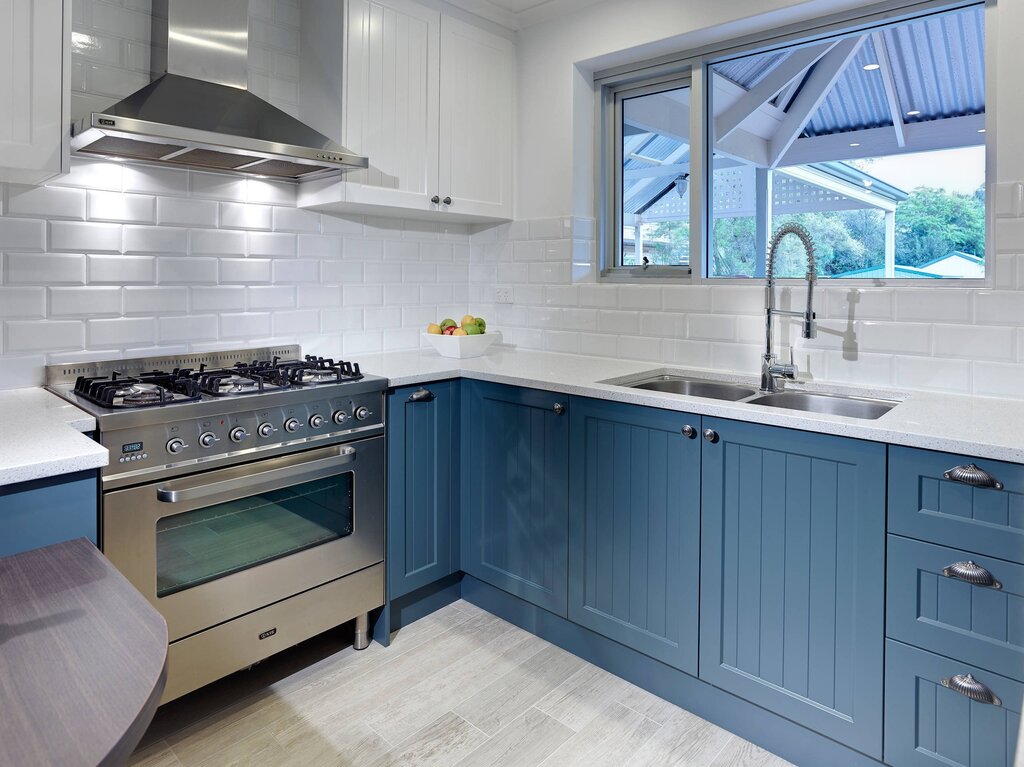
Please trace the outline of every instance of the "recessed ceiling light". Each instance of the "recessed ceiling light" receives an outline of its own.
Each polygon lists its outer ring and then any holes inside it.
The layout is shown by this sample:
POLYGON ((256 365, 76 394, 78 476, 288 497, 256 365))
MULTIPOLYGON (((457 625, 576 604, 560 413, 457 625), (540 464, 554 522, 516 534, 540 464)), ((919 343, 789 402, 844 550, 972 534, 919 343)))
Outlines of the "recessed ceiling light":
POLYGON ((865 179, 863 182, 866 187, 869 187, 873 185, 873 181, 869 179, 865 179))
POLYGON ((986 131, 986 129, 984 128, 977 130, 978 133, 985 133, 986 131))
POLYGON ((910 110, 906 112, 907 117, 908 116, 916 116, 920 114, 920 110, 919 110, 913 109, 915 110, 910 110))
POLYGON ((874 71, 879 69, 880 65, 877 63, 870 63, 863 66, 864 71, 874 71))
POLYGON ((858 143, 854 142, 849 144, 850 147, 859 147, 860 145, 860 143, 858 143))

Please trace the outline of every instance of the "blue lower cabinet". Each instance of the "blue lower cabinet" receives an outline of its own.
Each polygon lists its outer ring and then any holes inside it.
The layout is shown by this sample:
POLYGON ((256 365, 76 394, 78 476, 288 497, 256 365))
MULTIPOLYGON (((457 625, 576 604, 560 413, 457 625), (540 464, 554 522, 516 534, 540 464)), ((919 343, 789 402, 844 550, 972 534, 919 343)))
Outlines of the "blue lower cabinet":
POLYGON ((1012 767, 1020 725, 1024 684, 973 666, 894 641, 888 640, 886 648, 885 741, 885 762, 895 767, 1012 767), (974 698, 966 696, 965 692, 973 692, 974 698))
POLYGON ((702 457, 702 540, 699 678, 877 759, 882 754, 886 453, 885 445, 831 436, 705 417, 702 457))
POLYGON ((72 474, 8 485, 0 487, 0 556, 5 556, 52 544, 83 537, 97 544, 98 504, 98 480, 96 471, 85 471, 72 474))
POLYGON ((573 398, 571 405, 571 434, 568 617, 574 622, 688 673, 697 674, 701 441, 682 434, 685 427, 699 434, 700 416, 598 400, 573 398))
POLYGON ((388 395, 388 598, 402 596, 451 574, 459 568, 453 550, 453 534, 457 531, 459 408, 459 381, 441 381, 419 386, 401 387, 388 395))
POLYGON ((567 594, 567 570, 569 397, 548 392, 469 380, 463 380, 462 527, 462 569, 481 580, 561 616, 566 616, 567 594))

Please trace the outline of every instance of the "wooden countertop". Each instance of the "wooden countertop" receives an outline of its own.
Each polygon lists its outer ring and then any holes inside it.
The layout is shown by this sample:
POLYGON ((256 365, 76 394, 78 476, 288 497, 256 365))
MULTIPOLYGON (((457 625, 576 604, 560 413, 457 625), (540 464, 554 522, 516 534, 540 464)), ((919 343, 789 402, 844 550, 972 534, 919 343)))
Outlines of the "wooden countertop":
POLYGON ((124 765, 148 726, 163 694, 166 676, 167 636, 165 620, 85 538, 5 557, 0 559, 0 765, 67 766, 124 765))

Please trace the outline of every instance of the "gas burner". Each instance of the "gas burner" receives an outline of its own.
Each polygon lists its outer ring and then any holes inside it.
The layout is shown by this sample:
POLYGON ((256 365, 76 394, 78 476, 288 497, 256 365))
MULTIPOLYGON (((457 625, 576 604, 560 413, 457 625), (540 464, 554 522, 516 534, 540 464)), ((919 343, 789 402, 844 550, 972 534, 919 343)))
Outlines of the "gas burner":
POLYGON ((336 384, 359 380, 363 378, 358 363, 353 364, 346 361, 336 363, 332 358, 316 357, 307 355, 304 360, 294 360, 275 363, 293 385, 304 386, 315 386, 327 384, 336 384))
POLYGON ((188 372, 197 383, 201 391, 214 396, 232 396, 262 393, 286 389, 289 385, 287 378, 274 368, 259 365, 255 363, 251 365, 239 365, 234 368, 222 369, 209 371, 202 368, 197 372, 185 371, 178 372, 188 372))
POLYGON ((199 391, 192 381, 180 379, 172 374, 155 371, 135 377, 129 377, 114 372, 109 378, 80 376, 76 381, 74 388, 75 393, 88 401, 108 408, 119 409, 127 409, 183 403, 198 400, 201 396, 199 391))

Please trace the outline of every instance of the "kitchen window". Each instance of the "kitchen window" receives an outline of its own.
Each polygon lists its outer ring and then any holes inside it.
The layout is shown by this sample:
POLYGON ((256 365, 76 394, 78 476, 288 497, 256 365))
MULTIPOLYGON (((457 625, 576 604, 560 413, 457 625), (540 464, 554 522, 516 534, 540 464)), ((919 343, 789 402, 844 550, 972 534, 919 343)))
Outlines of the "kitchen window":
MULTIPOLYGON (((605 276, 631 278, 697 275, 706 279, 762 279, 768 242, 779 225, 794 222, 805 226, 816 244, 818 277, 924 284, 985 279, 987 251, 985 9, 980 4, 873 24, 867 19, 811 38, 785 39, 692 56, 686 63, 692 75, 666 81, 663 63, 646 83, 634 71, 626 84, 604 79, 606 109, 613 109, 612 189, 608 195, 605 276)), ((775 273, 781 277, 804 277, 805 263, 796 238, 787 238, 780 249, 775 273)))

